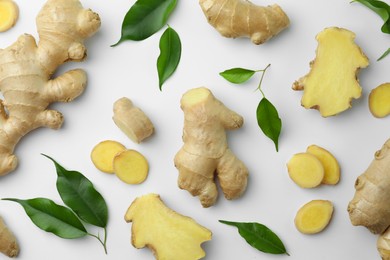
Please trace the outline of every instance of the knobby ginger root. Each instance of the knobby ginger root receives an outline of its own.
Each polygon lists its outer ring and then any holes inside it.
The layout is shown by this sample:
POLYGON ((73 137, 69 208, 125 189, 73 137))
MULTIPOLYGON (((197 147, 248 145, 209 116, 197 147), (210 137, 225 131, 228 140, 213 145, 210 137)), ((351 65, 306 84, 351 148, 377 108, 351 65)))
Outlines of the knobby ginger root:
POLYGON ((113 119, 116 125, 134 142, 139 143, 145 139, 153 134, 154 130, 154 126, 150 120, 142 110, 134 106, 132 102, 127 98, 123 97, 114 103, 114 114, 113 119))
POLYGON ((115 156, 122 152, 126 150, 126 147, 121 144, 121 143, 114 141, 110 140, 106 140, 99 143, 94 147, 91 153, 91 159, 96 168, 103 172, 108 173, 114 173, 114 168, 113 163, 115 156))
POLYGON ((294 155, 287 163, 287 167, 290 178, 299 186, 303 188, 312 188, 316 187, 321 184, 324 177, 324 168, 319 159, 315 156, 311 154, 307 153, 299 153, 294 155))
POLYGON ((18 7, 14 1, 10 0, 0 0, 0 32, 3 32, 8 30, 14 26, 18 18, 19 12, 18 7))
POLYGON ((146 246, 152 250, 156 258, 160 260, 181 260, 185 259, 192 260, 203 258, 205 254, 201 247, 202 242, 211 240, 212 233, 206 228, 200 225, 190 218, 179 214, 167 207, 162 201, 158 195, 154 194, 148 194, 134 200, 126 212, 125 217, 125 222, 132 222, 132 237, 131 241, 134 247, 139 249, 146 246))
POLYGON ((367 67, 369 63, 367 58, 359 47, 354 42, 355 34, 345 29, 333 27, 326 29, 317 35, 318 46, 316 52, 316 57, 314 61, 310 63, 311 70, 308 74, 294 83, 293 90, 305 90, 300 104, 306 108, 311 108, 318 109, 323 117, 327 117, 335 115, 351 107, 351 101, 360 97, 362 90, 359 84, 357 77, 359 69, 367 67))
POLYGON ((390 114, 390 83, 384 83, 386 84, 382 84, 371 91, 369 97, 369 108, 371 113, 376 117, 381 118, 385 117, 390 114))
POLYGON ((126 183, 131 184, 139 184, 143 182, 147 178, 149 169, 148 163, 145 157, 140 153, 134 150, 125 150, 116 155, 113 160, 113 168, 116 175, 119 179, 126 183))
POLYGON ((222 35, 229 38, 244 37, 250 37, 253 43, 258 44, 262 44, 289 26, 289 19, 282 9, 276 4, 265 7, 256 5, 247 0, 200 0, 199 2, 204 13, 209 23, 222 35))
POLYGON ((1 252, 9 257, 15 257, 17 256, 19 252, 19 248, 18 244, 14 235, 5 224, 2 218, 0 216, 0 252, 1 252))
POLYGON ((325 229, 328 225, 332 217, 333 211, 333 205, 330 201, 326 200, 312 200, 300 208, 297 213, 295 219, 295 225, 298 230, 299 231, 304 234, 315 234, 320 232, 325 229))
POLYGON ((47 108, 49 104, 58 101, 69 102, 81 94, 85 88, 87 79, 86 74, 83 70, 77 69, 66 72, 53 80, 51 77, 58 67, 66 61, 82 61, 86 56, 86 48, 83 44, 84 40, 94 34, 100 26, 100 20, 98 15, 90 10, 84 9, 78 0, 48 0, 39 13, 36 20, 38 32, 40 39, 38 45, 32 35, 25 34, 20 36, 16 42, 7 48, 0 50, 0 90, 5 100, 0 102, 0 175, 4 175, 15 169, 17 165, 17 159, 13 152, 16 145, 22 137, 32 130, 41 127, 60 128, 63 121, 62 113, 47 108))
POLYGON ((194 196, 198 196, 203 207, 208 207, 213 205, 216 201, 218 193, 215 181, 215 175, 218 179, 222 190, 227 199, 233 199, 239 197, 245 190, 247 185, 248 171, 246 167, 232 152, 228 147, 225 129, 233 129, 240 128, 243 123, 243 118, 239 115, 229 109, 221 102, 214 97, 210 90, 203 87, 189 90, 183 96, 181 100, 181 107, 184 113, 183 146, 176 155, 174 161, 175 165, 179 172, 178 184, 180 188, 188 191, 194 196))
POLYGON ((307 148, 306 152, 315 156, 321 163, 324 169, 324 176, 321 184, 325 184, 334 185, 338 183, 340 178, 340 169, 339 164, 336 158, 327 150, 323 148, 316 145, 311 145, 307 148))

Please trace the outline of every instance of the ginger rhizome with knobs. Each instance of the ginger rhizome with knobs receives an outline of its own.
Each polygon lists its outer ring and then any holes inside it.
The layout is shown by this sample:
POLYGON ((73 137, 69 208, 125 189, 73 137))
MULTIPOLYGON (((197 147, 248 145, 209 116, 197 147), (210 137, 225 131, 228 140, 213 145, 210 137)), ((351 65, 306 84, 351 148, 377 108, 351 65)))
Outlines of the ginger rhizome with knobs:
POLYGON ((320 232, 324 230, 328 225, 332 217, 333 211, 333 205, 330 201, 326 200, 312 200, 301 207, 298 211, 295 218, 294 222, 297 230, 304 234, 315 234, 320 232))
POLYGON ((336 115, 350 108, 352 99, 358 99, 361 95, 362 89, 359 84, 357 77, 360 68, 366 68, 369 64, 368 59, 356 43, 354 42, 355 34, 348 30, 335 27, 331 27, 324 30, 317 35, 318 46, 316 52, 316 59, 310 63, 311 69, 309 73, 294 83, 293 90, 303 90, 304 92, 301 103, 305 108, 309 108, 318 109, 321 115, 325 117, 336 115))
POLYGON ((14 26, 18 18, 19 12, 18 7, 14 1, 12 0, 0 0, 0 32, 3 32, 8 30, 14 26))
POLYGON ((206 228, 200 225, 191 218, 179 214, 169 208, 165 205, 157 194, 148 194, 135 199, 126 212, 125 217, 125 222, 132 222, 132 227, 131 232, 132 236, 131 241, 135 248, 142 248, 146 246, 151 249, 158 260, 181 260, 185 259, 192 260, 196 260, 205 257, 205 253, 201 247, 201 243, 211 240, 212 233, 206 228))
POLYGON ((178 184, 180 188, 188 191, 194 196, 198 196, 203 207, 209 207, 216 203, 218 192, 215 182, 215 176, 218 180, 224 194, 227 199, 234 199, 240 196, 245 190, 247 185, 248 171, 246 167, 233 153, 228 147, 227 139, 225 130, 240 128, 243 124, 243 119, 241 116, 229 109, 221 102, 215 98, 209 89, 202 87, 189 90, 183 96, 181 100, 181 107, 184 113, 183 146, 176 155, 174 159, 175 165, 179 172, 178 184))
POLYGON ((245 37, 249 37, 254 44, 262 44, 289 26, 289 19, 281 7, 275 4, 270 6, 265 7, 256 5, 247 0, 200 0, 199 2, 204 13, 209 23, 222 35, 229 38, 245 37))
POLYGON ((0 218, 0 252, 8 256, 9 257, 15 257, 18 255, 19 251, 19 246, 14 235, 6 225, 3 220, 1 216, 0 218))
POLYGON ((86 73, 80 69, 71 70, 53 79, 51 77, 58 67, 66 61, 82 61, 86 56, 86 48, 83 41, 93 35, 100 26, 100 20, 98 15, 90 10, 84 9, 78 0, 48 0, 38 15, 36 22, 40 40, 37 44, 33 36, 26 34, 20 36, 16 42, 5 49, 0 49, 0 90, 4 98, 0 103, 0 175, 4 175, 15 169, 17 165, 17 159, 13 152, 15 147, 21 138, 32 130, 41 127, 49 127, 56 130, 61 127, 63 120, 62 114, 56 110, 46 109, 50 104, 57 101, 66 102, 71 101, 82 93, 86 85, 87 80, 86 73))
POLYGON ((390 83, 385 83, 380 85, 371 91, 369 97, 369 108, 371 113, 376 117, 381 118, 385 117, 390 114, 390 83))

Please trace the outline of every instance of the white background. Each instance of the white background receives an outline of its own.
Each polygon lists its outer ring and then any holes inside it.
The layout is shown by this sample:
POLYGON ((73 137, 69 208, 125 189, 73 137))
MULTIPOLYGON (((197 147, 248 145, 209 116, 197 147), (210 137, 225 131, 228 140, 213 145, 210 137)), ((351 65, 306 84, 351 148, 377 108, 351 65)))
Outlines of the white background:
MULTIPOLYGON (((388 80, 389 57, 380 62, 375 61, 389 46, 389 36, 381 33, 382 19, 362 5, 339 0, 303 0, 295 1, 281 0, 277 2, 290 17, 291 26, 275 38, 260 46, 253 45, 248 39, 225 39, 207 23, 197 1, 180 1, 168 22, 180 34, 183 49, 181 62, 176 72, 159 92, 156 61, 159 54, 158 43, 163 30, 143 42, 125 42, 114 48, 109 46, 118 40, 123 17, 134 1, 115 0, 105 1, 83 0, 83 5, 99 13, 102 21, 102 28, 93 38, 87 41, 88 57, 85 62, 78 64, 73 63, 62 66, 59 73, 79 66, 88 72, 89 82, 85 93, 72 103, 51 106, 64 114, 65 122, 61 130, 39 129, 22 139, 15 152, 20 160, 18 169, 0 180, 0 197, 30 198, 47 197, 61 203, 55 187, 56 176, 53 164, 39 153, 44 153, 51 156, 68 169, 79 170, 87 176, 106 199, 109 209, 108 240, 108 255, 104 254, 101 245, 92 237, 74 240, 64 240, 38 229, 30 220, 19 204, 0 200, 0 213, 17 237, 21 248, 19 259, 154 259, 149 249, 136 250, 130 243, 130 224, 124 222, 124 214, 135 197, 151 192, 158 193, 169 207, 182 214, 190 216, 213 232, 212 240, 202 245, 207 254, 206 259, 289 259, 294 260, 379 259, 375 244, 377 237, 364 228, 351 226, 346 208, 354 193, 354 181, 367 167, 373 158, 373 154, 389 137, 389 119, 375 119, 368 110, 368 95, 371 89, 388 80), (203 209, 197 198, 178 188, 176 184, 178 173, 173 164, 173 157, 182 145, 183 114, 179 106, 180 97, 186 90, 205 85, 228 107, 243 115, 245 122, 241 129, 228 133, 231 149, 249 167, 250 179, 246 193, 239 199, 229 202, 221 196, 214 207, 203 209), (309 71, 309 62, 314 58, 316 46, 315 35, 325 28, 331 26, 343 27, 357 33, 356 41, 370 59, 370 66, 359 73, 364 95, 358 100, 354 100, 352 109, 334 117, 322 118, 317 110, 307 110, 300 106, 301 92, 293 92, 291 84, 309 71), (149 177, 143 184, 135 186, 123 183, 115 176, 99 172, 90 161, 90 151, 99 141, 113 139, 141 152, 148 158, 150 165, 149 177), (301 189, 289 179, 285 164, 294 153, 303 152, 309 144, 317 144, 331 151, 339 160, 342 171, 341 182, 335 186, 323 186, 313 189, 301 189), (272 63, 264 78, 263 89, 270 101, 277 107, 283 122, 279 153, 275 151, 273 143, 260 132, 256 122, 255 111, 261 96, 259 92, 254 92, 258 82, 257 76, 241 86, 229 84, 217 74, 223 70, 234 67, 261 69, 272 63), (111 118, 113 102, 124 96, 131 98, 153 120, 156 130, 154 137, 139 145, 133 143, 116 127, 111 118), (265 254, 250 247, 238 234, 236 228, 219 224, 218 219, 260 222, 274 230, 284 242, 291 256, 265 254), (303 235, 296 230, 293 222, 296 212, 301 205, 313 199, 327 199, 333 201, 335 209, 332 221, 326 230, 316 235, 303 235)), ((22 33, 37 35, 34 20, 45 0, 26 1, 18 0, 20 18, 14 28, 0 35, 0 48, 8 47, 22 33)), ((276 2, 256 0, 256 4, 271 4, 276 2)))

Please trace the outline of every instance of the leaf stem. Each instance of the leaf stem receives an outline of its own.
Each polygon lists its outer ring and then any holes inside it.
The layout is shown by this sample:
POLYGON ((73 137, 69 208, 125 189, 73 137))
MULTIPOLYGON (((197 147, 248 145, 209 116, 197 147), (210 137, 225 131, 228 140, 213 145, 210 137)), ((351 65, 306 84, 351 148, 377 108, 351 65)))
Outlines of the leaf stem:
POLYGON ((261 88, 261 87, 265 73, 267 69, 272 65, 270 64, 268 64, 263 70, 259 70, 256 72, 262 72, 262 73, 259 84, 256 90, 259 90, 261 93, 264 99, 265 97, 265 95, 261 88))
POLYGON ((89 233, 87 234, 97 239, 102 245, 104 249, 106 255, 107 253, 107 249, 106 245, 107 237, 107 231, 105 226, 104 229, 104 240, 101 239, 99 235, 100 234, 96 235, 89 233))

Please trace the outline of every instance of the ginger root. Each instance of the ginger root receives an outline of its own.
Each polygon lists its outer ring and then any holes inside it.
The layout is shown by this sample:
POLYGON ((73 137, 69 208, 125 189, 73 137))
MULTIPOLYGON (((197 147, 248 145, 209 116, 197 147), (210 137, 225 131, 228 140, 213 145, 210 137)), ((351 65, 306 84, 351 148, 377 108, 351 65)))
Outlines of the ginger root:
POLYGON ((332 217, 333 211, 333 205, 330 201, 326 200, 312 200, 301 207, 298 211, 294 220, 296 228, 303 234, 315 234, 320 232, 324 230, 328 225, 332 217))
POLYGON ((1 216, 0 218, 0 252, 8 256, 9 257, 15 257, 17 256, 19 252, 19 248, 18 244, 14 235, 9 229, 4 222, 1 216))
POLYGON ((69 102, 81 94, 85 88, 87 79, 85 71, 79 69, 71 70, 56 78, 50 79, 58 66, 68 61, 82 61, 86 56, 86 48, 83 44, 84 40, 94 34, 100 26, 100 20, 98 15, 90 10, 84 9, 78 0, 48 0, 37 16, 36 22, 40 39, 38 45, 32 35, 25 34, 20 36, 14 44, 0 51, 0 90, 5 100, 0 100, 0 175, 4 175, 14 170, 17 165, 17 159, 13 152, 20 139, 29 132, 40 127, 49 127, 56 130, 62 126, 63 118, 62 113, 47 108, 49 104, 58 101, 69 102))
POLYGON ((134 106, 132 102, 127 98, 123 97, 114 103, 114 113, 113 120, 120 130, 126 134, 126 136, 136 143, 140 143, 145 139, 153 134, 154 130, 154 126, 150 120, 142 110, 134 106))
POLYGON ((180 188, 188 191, 194 196, 198 196, 204 208, 214 205, 216 201, 218 193, 215 181, 215 175, 218 179, 222 190, 227 199, 233 199, 239 197, 245 190, 247 185, 248 171, 246 167, 232 152, 228 147, 225 129, 233 129, 240 128, 244 122, 241 116, 227 108, 225 105, 215 98, 209 89, 203 87, 189 90, 183 96, 181 100, 181 107, 184 113, 183 146, 176 155, 174 159, 175 165, 179 172, 178 184, 180 188))
POLYGON ((18 7, 14 1, 10 0, 0 0, 0 32, 3 32, 8 30, 14 26, 18 18, 19 12, 18 7))
POLYGON ((357 77, 360 68, 366 68, 369 64, 368 59, 359 47, 354 42, 355 34, 349 30, 334 27, 326 29, 317 35, 318 46, 316 52, 316 57, 314 61, 310 63, 311 69, 309 73, 294 83, 293 90, 305 90, 300 104, 306 108, 311 108, 318 109, 323 117, 327 117, 335 115, 351 107, 351 101, 360 97, 362 90, 359 84, 357 77))
POLYGON ((116 175, 119 179, 126 183, 131 184, 139 184, 143 182, 147 178, 149 169, 148 163, 145 157, 140 153, 134 150, 126 150, 119 153, 114 157, 113 162, 113 168, 116 175))
POLYGON ((307 153, 299 153, 292 156, 292 158, 288 161, 287 166, 288 172, 291 179, 299 186, 303 188, 312 188, 316 187, 321 184, 324 177, 324 168, 319 159, 315 156, 311 154, 307 153))
POLYGON ((126 150, 126 147, 124 146, 120 143, 115 141, 110 140, 106 140, 99 143, 92 149, 91 154, 91 159, 96 168, 103 172, 108 173, 114 173, 114 168, 113 163, 115 156, 122 152, 126 150))
POLYGON ((200 0, 199 3, 209 23, 222 35, 229 38, 244 37, 250 37, 254 44, 262 44, 289 26, 289 19, 283 10, 276 4, 265 7, 256 5, 247 0, 200 0))
POLYGON ((375 117, 380 118, 386 117, 386 116, 390 114, 390 83, 384 83, 386 84, 382 84, 371 91, 369 97, 369 107, 370 111, 375 117))
POLYGON ((340 178, 340 167, 338 162, 336 158, 327 150, 319 146, 315 145, 311 145, 307 148, 306 152, 315 156, 321 163, 324 169, 324 176, 322 180, 322 184, 325 184, 334 185, 338 183, 340 178))
POLYGON ((185 259, 192 260, 203 258, 205 254, 200 245, 204 242, 211 240, 212 233, 206 228, 200 225, 190 218, 179 214, 169 208, 165 205, 157 194, 149 194, 135 199, 128 209, 125 215, 125 222, 133 222, 131 231, 132 235, 131 242, 135 248, 142 248, 146 246, 152 250, 156 258, 160 260, 181 260, 185 259))

